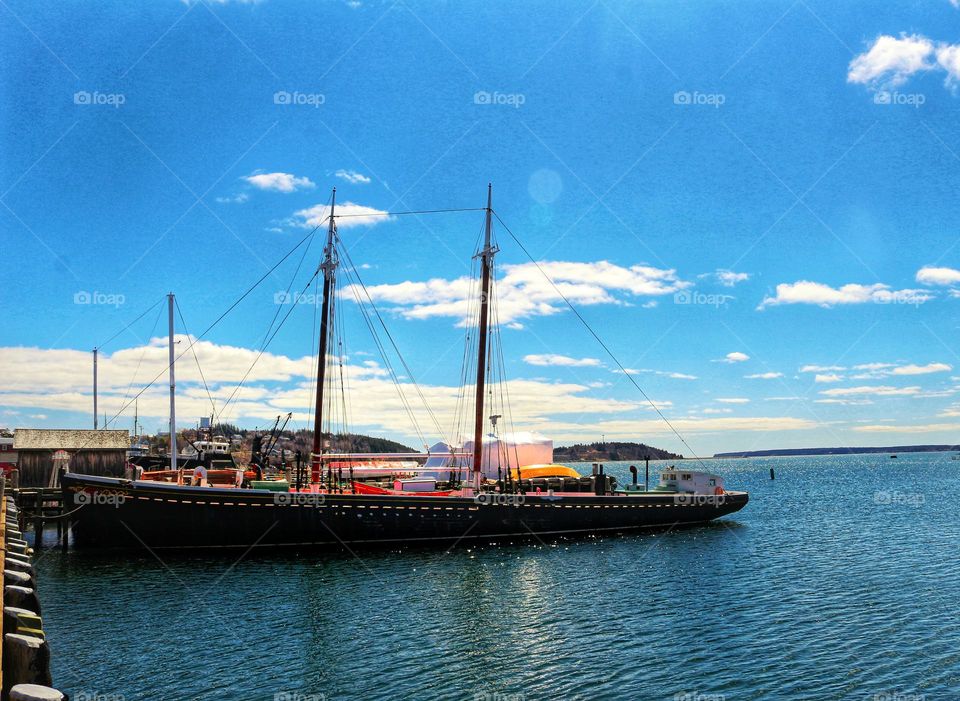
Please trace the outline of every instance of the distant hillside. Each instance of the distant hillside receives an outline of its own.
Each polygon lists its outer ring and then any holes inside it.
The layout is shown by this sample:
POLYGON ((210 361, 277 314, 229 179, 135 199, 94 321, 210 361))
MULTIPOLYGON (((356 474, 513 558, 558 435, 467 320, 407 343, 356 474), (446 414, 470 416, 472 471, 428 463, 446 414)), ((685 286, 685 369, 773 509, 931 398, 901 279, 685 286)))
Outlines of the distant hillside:
POLYGON ((647 458, 655 460, 683 459, 683 455, 679 455, 641 443, 623 442, 600 442, 588 444, 576 444, 571 446, 554 448, 554 461, 598 461, 643 460, 647 458))
MULTIPOLYGON (((391 440, 360 434, 324 434, 324 439, 330 441, 330 447, 333 452, 384 453, 407 453, 422 452, 391 440)), ((291 431, 283 431, 277 445, 290 451, 299 449, 308 454, 312 446, 313 430, 303 430, 291 431)), ((242 449, 249 450, 253 434, 259 434, 265 438, 270 434, 269 430, 256 431, 244 429, 228 424, 219 424, 214 427, 214 433, 225 437, 240 436, 242 449)))
POLYGON ((720 453, 715 454, 714 458, 766 457, 783 456, 825 455, 862 454, 887 454, 921 452, 939 452, 960 451, 960 445, 913 445, 911 446, 860 447, 814 448, 792 449, 782 449, 720 453))

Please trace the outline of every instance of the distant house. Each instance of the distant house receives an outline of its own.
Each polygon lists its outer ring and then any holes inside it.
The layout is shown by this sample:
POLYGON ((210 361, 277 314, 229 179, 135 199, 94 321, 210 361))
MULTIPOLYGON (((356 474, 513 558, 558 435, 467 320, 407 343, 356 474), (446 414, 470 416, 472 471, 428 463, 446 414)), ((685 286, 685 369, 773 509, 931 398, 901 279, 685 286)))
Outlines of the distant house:
POLYGON ((14 441, 13 437, 7 436, 0 436, 0 469, 4 474, 8 474, 10 470, 16 467, 17 459, 17 454, 14 449, 14 441))
POLYGON ((128 430, 75 430, 53 429, 15 429, 12 448, 18 453, 18 466, 20 473, 20 485, 26 487, 53 486, 55 481, 54 467, 54 454, 60 451, 66 451, 70 472, 94 475, 123 476, 130 439, 128 430))

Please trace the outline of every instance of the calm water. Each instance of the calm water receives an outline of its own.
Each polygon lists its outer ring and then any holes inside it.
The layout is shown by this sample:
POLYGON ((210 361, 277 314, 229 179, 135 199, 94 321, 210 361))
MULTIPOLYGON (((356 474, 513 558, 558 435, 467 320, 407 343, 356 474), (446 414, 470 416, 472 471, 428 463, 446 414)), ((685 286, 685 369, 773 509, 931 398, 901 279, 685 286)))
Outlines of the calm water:
POLYGON ((55 684, 76 698, 139 699, 474 699, 512 701, 559 698, 705 699, 709 701, 784 698, 823 699, 960 699, 960 464, 947 454, 903 455, 892 461, 887 455, 708 462, 727 477, 728 487, 751 491, 751 502, 743 512, 705 527, 618 537, 434 549, 333 554, 258 554, 236 563, 236 556, 154 557, 147 552, 106 556, 52 549, 42 553, 37 564, 46 629, 52 646, 55 684))

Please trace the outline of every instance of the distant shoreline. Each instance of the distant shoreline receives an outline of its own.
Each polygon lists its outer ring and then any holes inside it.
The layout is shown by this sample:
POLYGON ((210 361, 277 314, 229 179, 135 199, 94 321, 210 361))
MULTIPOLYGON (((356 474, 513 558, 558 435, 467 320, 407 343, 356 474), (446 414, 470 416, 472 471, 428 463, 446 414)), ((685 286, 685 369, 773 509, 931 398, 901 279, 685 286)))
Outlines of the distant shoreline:
POLYGON ((812 448, 792 449, 782 449, 717 453, 712 457, 717 458, 766 457, 789 456, 867 454, 933 452, 960 452, 960 445, 911 445, 907 446, 861 447, 812 448))

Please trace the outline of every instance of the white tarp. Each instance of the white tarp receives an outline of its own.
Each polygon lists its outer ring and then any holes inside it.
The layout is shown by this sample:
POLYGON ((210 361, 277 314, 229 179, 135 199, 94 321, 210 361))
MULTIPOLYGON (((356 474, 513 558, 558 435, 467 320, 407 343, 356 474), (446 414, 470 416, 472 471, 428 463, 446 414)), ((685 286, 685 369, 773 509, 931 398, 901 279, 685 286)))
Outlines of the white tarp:
MULTIPOLYGON (((497 479, 499 468, 501 477, 505 477, 507 469, 537 464, 551 464, 553 460, 553 440, 530 432, 506 433, 498 438, 488 434, 483 440, 482 470, 484 478, 497 479)), ((468 456, 455 458, 443 457, 429 458, 423 467, 437 469, 437 473, 421 473, 425 475, 432 474, 439 479, 446 477, 451 466, 459 465, 467 471, 472 469, 473 440, 465 442, 463 448, 455 452, 468 456)), ((446 443, 440 442, 430 447, 430 453, 451 453, 451 449, 446 443)))

